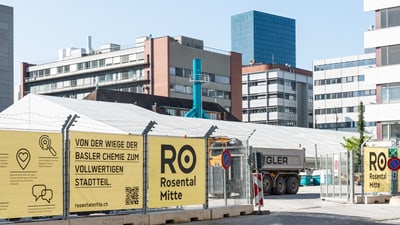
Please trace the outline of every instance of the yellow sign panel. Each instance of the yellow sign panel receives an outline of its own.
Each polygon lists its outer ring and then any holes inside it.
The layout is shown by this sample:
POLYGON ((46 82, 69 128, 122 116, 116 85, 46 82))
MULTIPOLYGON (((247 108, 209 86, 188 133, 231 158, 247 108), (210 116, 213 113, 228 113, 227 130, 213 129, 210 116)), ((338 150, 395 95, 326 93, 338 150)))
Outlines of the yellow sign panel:
POLYGON ((148 157, 149 179, 149 202, 148 204, 150 208, 155 208, 182 205, 205 204, 206 172, 206 152, 204 139, 184 138, 158 137, 148 137, 149 143, 148 157))
POLYGON ((365 147, 364 150, 364 191, 368 193, 375 192, 391 192, 391 170, 387 167, 388 157, 388 148, 379 148, 365 147))
POLYGON ((0 185, 1 189, 0 194, 0 218, 14 218, 44 216, 63 215, 63 178, 62 165, 63 157, 61 133, 26 132, 18 131, 10 131, 0 130, 0 185))
POLYGON ((142 207, 143 191, 143 140, 142 136, 136 135, 125 135, 77 132, 71 132, 70 137, 70 212, 84 212, 104 210, 114 210, 140 208, 142 207))

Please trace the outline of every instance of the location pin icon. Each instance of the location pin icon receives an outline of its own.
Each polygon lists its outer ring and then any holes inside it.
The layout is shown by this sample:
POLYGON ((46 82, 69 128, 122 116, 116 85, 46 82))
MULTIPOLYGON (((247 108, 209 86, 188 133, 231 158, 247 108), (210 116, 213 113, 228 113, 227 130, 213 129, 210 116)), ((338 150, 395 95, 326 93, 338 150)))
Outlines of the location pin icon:
POLYGON ((27 149, 23 148, 22 148, 18 150, 16 154, 16 159, 18 163, 22 170, 26 170, 25 169, 28 165, 30 161, 31 157, 30 153, 27 149))

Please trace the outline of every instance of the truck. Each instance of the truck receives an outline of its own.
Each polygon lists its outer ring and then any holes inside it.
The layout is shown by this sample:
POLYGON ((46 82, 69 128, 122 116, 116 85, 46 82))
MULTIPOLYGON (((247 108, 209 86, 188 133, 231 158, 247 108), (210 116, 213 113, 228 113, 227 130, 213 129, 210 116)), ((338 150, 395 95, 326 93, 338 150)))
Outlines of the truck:
POLYGON ((271 148, 249 147, 250 154, 245 154, 246 148, 239 139, 222 136, 208 138, 208 158, 210 179, 209 180, 210 194, 214 196, 219 196, 223 195, 224 191, 222 183, 224 172, 226 179, 226 191, 229 196, 236 195, 241 196, 245 183, 244 179, 247 166, 249 166, 252 172, 262 173, 263 181, 263 188, 264 194, 295 194, 298 192, 300 181, 299 173, 304 171, 305 163, 305 149, 285 149, 271 148), (232 158, 232 164, 226 171, 222 167, 221 158, 223 150, 228 150, 232 158), (245 156, 249 156, 246 163, 245 156))
POLYGON ((254 157, 254 160, 249 160, 254 162, 252 168, 254 172, 262 173, 263 181, 263 188, 264 194, 275 194, 279 195, 284 194, 297 194, 300 184, 300 178, 299 173, 305 170, 305 149, 290 149, 268 148, 252 148, 250 157, 254 157))

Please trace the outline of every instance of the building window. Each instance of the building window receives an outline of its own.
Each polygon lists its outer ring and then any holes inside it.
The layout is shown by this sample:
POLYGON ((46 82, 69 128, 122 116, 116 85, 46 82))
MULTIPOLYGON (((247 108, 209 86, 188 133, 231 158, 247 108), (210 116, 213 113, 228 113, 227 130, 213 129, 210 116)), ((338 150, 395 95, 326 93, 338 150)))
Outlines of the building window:
POLYGON ((400 126, 399 122, 390 122, 392 123, 388 123, 382 124, 382 139, 387 140, 400 138, 400 126))
POLYGON ((382 85, 381 94, 381 102, 384 103, 389 103, 400 102, 400 83, 395 83, 393 84, 388 84, 382 85))
POLYGON ((380 14, 381 28, 385 28, 389 27, 398 26, 400 25, 400 7, 394 7, 392 8, 382 9, 380 14))
POLYGON ((127 63, 129 60, 129 55, 125 55, 121 56, 121 63, 127 63))
POLYGON ((372 59, 368 59, 353 61, 346 62, 334 63, 328 64, 314 65, 314 71, 321 71, 328 70, 345 68, 354 67, 364 66, 371 65, 375 65, 376 63, 376 59, 374 58, 372 59))
POLYGON ((98 66, 98 62, 99 61, 95 60, 91 62, 92 68, 97 68, 98 66))
POLYGON ((64 65, 64 72, 70 72, 70 65, 66 65, 65 67, 64 65))
POLYGON ((393 45, 391 46, 387 46, 381 47, 381 60, 382 66, 387 65, 389 65, 400 64, 400 45, 393 45))
POLYGON ((105 59, 100 59, 99 62, 99 67, 104 67, 105 65, 105 59))
POLYGON ((84 69, 84 63, 78 63, 77 66, 78 71, 80 71, 84 69))

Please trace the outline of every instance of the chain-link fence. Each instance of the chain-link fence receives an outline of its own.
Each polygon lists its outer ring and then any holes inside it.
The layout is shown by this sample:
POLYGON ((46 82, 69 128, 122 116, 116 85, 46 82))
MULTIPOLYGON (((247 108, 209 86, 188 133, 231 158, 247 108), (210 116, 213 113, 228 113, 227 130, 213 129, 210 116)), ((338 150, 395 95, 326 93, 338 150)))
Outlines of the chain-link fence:
POLYGON ((209 205, 210 207, 231 205, 240 204, 247 204, 251 201, 249 199, 250 193, 250 172, 248 162, 248 151, 246 146, 242 145, 242 141, 232 144, 223 144, 225 138, 221 138, 216 142, 220 141, 220 145, 214 144, 209 149, 209 161, 208 186, 208 193, 209 205), (230 162, 228 166, 223 163, 223 151, 229 151, 230 158, 230 162))
POLYGON ((331 199, 347 201, 353 201, 354 195, 354 187, 353 164, 353 151, 344 151, 342 152, 338 152, 320 155, 320 170, 314 171, 313 176, 313 180, 314 184, 320 185, 320 195, 322 199, 331 199))

